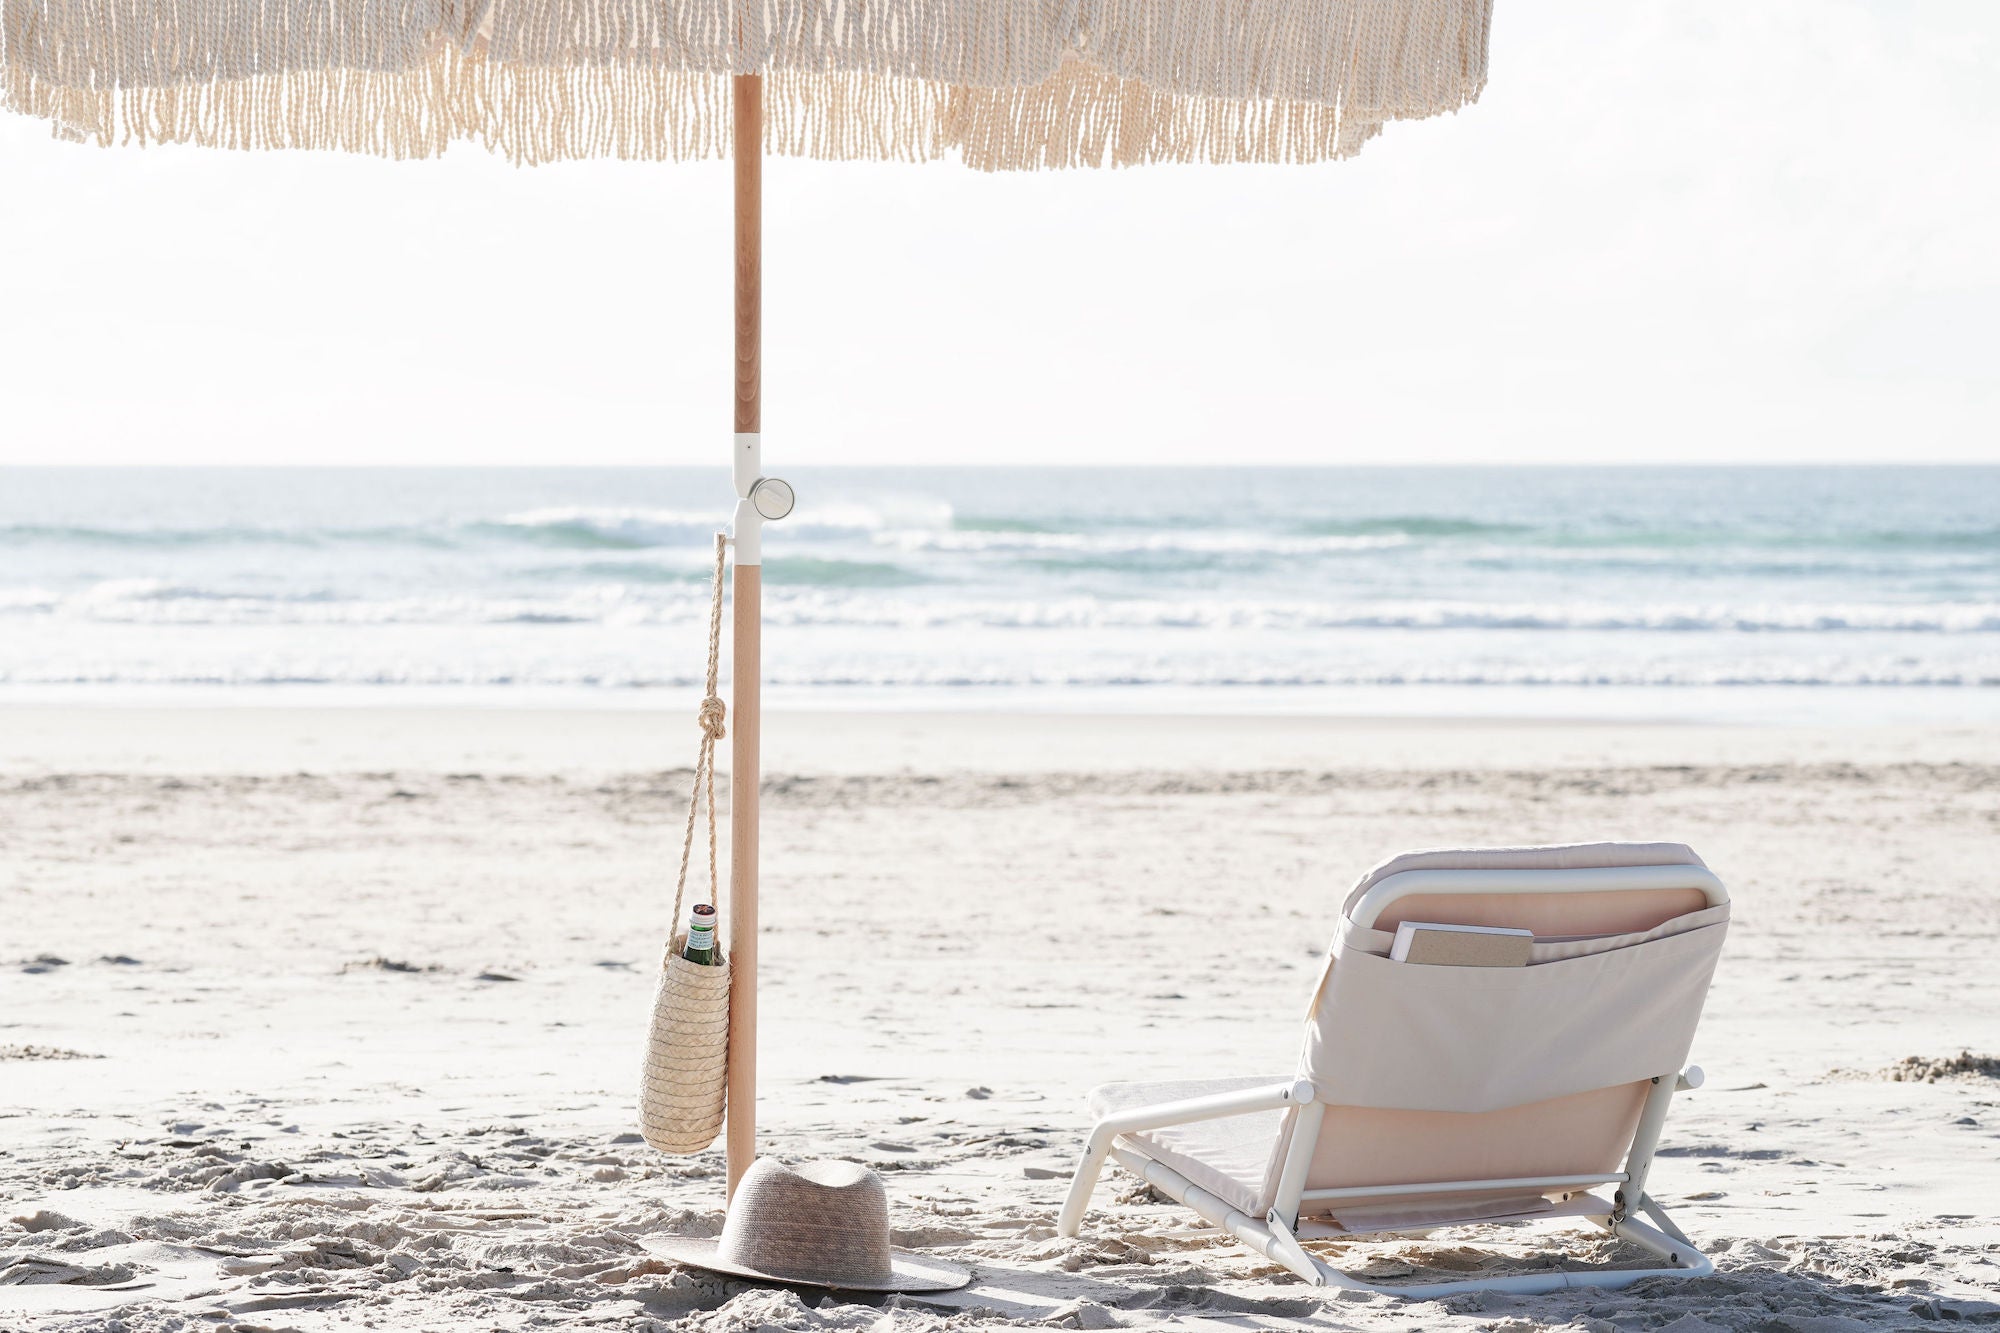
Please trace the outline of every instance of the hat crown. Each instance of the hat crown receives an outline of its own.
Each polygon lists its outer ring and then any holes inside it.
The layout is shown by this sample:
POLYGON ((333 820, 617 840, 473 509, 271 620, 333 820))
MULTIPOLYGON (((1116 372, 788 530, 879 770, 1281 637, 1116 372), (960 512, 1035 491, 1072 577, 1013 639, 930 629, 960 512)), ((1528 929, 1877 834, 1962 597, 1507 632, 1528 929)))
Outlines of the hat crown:
POLYGON ((729 1262, 785 1278, 838 1287, 845 1281, 866 1287, 889 1283, 893 1273, 886 1191, 877 1175, 853 1162, 811 1162, 795 1169, 766 1156, 754 1161, 739 1182, 727 1214, 717 1253, 729 1262))

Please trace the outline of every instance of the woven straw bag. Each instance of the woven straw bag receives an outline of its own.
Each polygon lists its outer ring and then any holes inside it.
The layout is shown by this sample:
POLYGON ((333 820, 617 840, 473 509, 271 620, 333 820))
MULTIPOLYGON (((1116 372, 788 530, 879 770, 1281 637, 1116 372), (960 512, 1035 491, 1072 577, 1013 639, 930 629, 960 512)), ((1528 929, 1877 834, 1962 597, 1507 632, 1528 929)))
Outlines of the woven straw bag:
POLYGON ((702 736, 690 800, 668 942, 654 1004, 642 1075, 639 1104, 641 1130, 647 1143, 667 1153, 693 1154, 712 1144, 723 1121, 726 1087, 730 973, 726 958, 715 965, 694 964, 684 957, 685 935, 678 931, 698 816, 706 796, 710 905, 716 905, 718 881, 714 757, 715 745, 725 734, 725 708, 717 693, 723 579, 726 539, 718 533, 712 598, 707 685, 699 716, 702 736))
POLYGON ((708 1147, 718 1134, 724 1115, 727 1062, 729 966, 692 964, 680 955, 685 937, 675 935, 659 979, 645 1057, 640 1100, 640 1124, 645 1140, 654 1147, 668 1153, 694 1154, 708 1147))

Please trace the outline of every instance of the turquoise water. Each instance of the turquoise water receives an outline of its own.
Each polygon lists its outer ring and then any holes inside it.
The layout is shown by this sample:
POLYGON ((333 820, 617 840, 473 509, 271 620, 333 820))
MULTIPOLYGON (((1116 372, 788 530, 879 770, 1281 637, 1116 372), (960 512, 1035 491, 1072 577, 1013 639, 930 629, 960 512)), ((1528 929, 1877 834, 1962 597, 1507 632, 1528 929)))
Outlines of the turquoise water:
MULTIPOLYGON (((1510 712, 1537 686, 1666 698, 1669 691, 1833 686, 1979 693, 2000 684, 2000 468, 1732 469, 800 470, 798 513, 767 530, 767 670, 776 689, 870 706, 918 695, 987 706, 1074 692, 1116 701, 1250 697, 1274 708, 1334 691, 1450 689, 1510 712)), ((0 470, 0 690, 317 689, 618 692, 689 687, 700 676, 708 539, 732 499, 722 470, 14 470, 0 470)))

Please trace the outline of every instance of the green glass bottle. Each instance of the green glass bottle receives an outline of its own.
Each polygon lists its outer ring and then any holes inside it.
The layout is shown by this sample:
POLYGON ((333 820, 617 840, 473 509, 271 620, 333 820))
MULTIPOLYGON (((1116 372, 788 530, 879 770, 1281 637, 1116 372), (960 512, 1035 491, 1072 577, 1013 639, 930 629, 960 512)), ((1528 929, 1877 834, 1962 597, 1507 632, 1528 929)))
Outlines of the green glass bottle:
POLYGON ((702 965, 717 965, 720 960, 716 939, 717 910, 711 904, 697 903, 691 910, 686 942, 683 955, 688 961, 702 965))

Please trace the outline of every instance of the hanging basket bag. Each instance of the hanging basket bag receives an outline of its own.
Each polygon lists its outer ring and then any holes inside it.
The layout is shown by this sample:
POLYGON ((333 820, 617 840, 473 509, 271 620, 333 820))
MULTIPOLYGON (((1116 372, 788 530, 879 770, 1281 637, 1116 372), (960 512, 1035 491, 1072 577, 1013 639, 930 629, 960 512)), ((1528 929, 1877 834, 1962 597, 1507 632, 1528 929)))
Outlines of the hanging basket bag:
POLYGON ((653 1147, 672 1154, 694 1154, 708 1147, 715 1139, 723 1122, 727 1065, 729 969, 726 963, 711 966, 691 962, 680 955, 685 938, 677 933, 664 964, 656 994, 647 1045, 640 1099, 640 1125, 645 1140, 653 1147))
POLYGON ((726 538, 718 533, 712 594, 706 693, 698 715, 702 735, 689 806, 668 942, 656 993, 642 1075, 639 1106, 641 1131, 648 1144, 668 1153, 693 1154, 710 1146, 720 1129, 725 1108, 728 1044, 730 969, 717 940, 715 965, 691 962, 684 956, 685 935, 678 931, 697 821, 706 797, 710 905, 716 905, 718 880, 714 758, 716 744, 725 734, 725 708, 717 693, 726 538))

